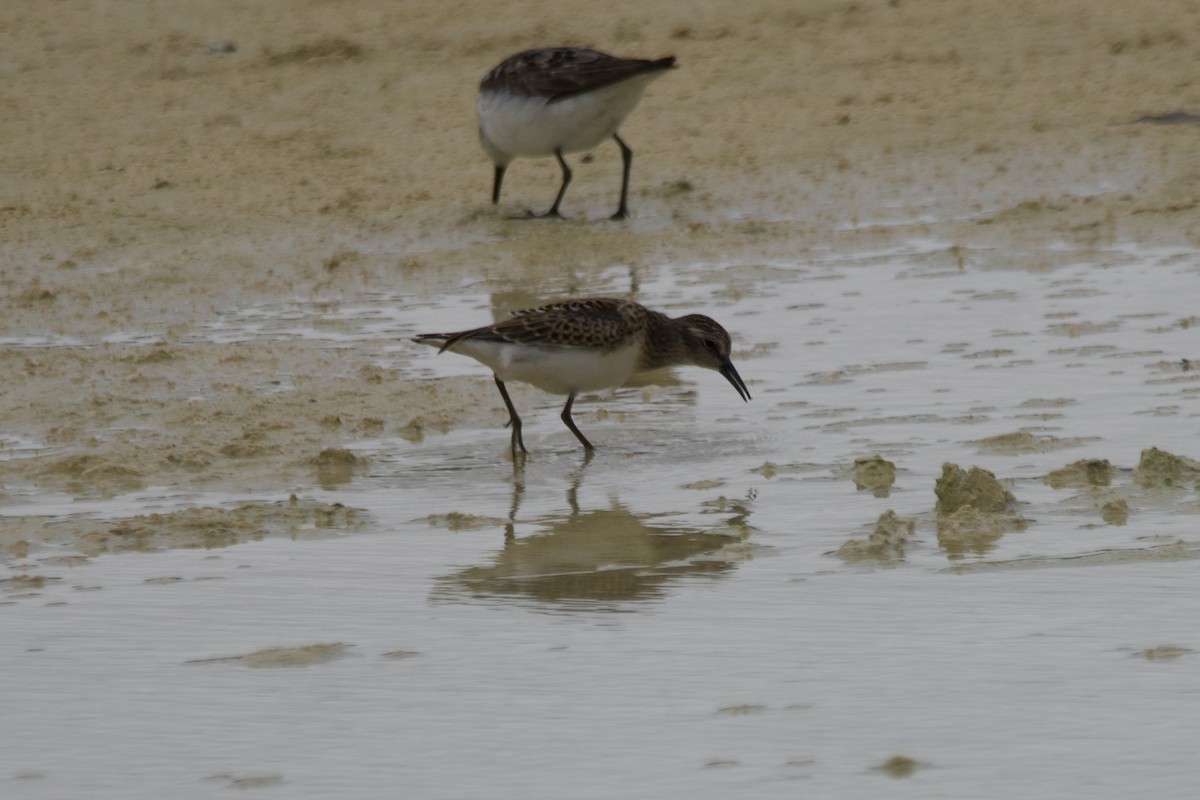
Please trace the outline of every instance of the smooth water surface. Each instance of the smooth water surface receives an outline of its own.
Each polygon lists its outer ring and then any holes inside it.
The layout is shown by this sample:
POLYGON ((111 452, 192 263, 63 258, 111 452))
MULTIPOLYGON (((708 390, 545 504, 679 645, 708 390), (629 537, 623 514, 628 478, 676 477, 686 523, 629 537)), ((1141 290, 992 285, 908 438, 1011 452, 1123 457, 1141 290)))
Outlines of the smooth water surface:
MULTIPOLYGON (((578 401, 575 419, 600 450, 588 460, 558 418, 560 398, 523 394, 529 460, 513 465, 502 424, 429 434, 416 443, 387 434, 352 445, 371 467, 340 487, 302 489, 303 498, 363 509, 367 525, 321 538, 274 538, 223 549, 109 555, 69 566, 11 564, 0 586, 5 729, 0 794, 15 798, 208 797, 235 786, 273 797, 574 798, 649 797, 1182 797, 1194 789, 1200 748, 1200 543, 1196 486, 1143 487, 1132 473, 1146 447, 1200 457, 1195 287, 1200 256, 1122 246, 1018 255, 915 239, 896 249, 809 254, 793 262, 677 263, 639 271, 636 300, 675 313, 708 312, 734 333, 736 363, 755 398, 746 405, 718 374, 683 369, 667 387, 635 387, 578 401), (991 470, 1018 499, 1025 527, 956 550, 939 541, 933 486, 945 462, 991 470), (914 521, 902 558, 848 562, 834 554, 850 538, 864 538, 887 509, 914 521), (1041 477, 1078 459, 1108 459, 1116 469, 1111 485, 1053 489, 1041 477), (878 454, 899 472, 890 492, 859 491, 848 472, 856 458, 878 454), (1124 500, 1128 514, 1105 519, 1103 506, 1124 500)), ((413 298, 372 293, 334 307, 304 302, 238 310, 189 335, 197 339, 305 338, 330 347, 359 347, 416 381, 488 373, 475 362, 407 344, 413 332, 485 323, 496 298, 480 287, 413 298)), ((0 514, 126 516, 203 499, 153 490, 89 502, 16 491, 0 514)), ((629 292, 628 271, 613 268, 597 277, 596 292, 629 292)))

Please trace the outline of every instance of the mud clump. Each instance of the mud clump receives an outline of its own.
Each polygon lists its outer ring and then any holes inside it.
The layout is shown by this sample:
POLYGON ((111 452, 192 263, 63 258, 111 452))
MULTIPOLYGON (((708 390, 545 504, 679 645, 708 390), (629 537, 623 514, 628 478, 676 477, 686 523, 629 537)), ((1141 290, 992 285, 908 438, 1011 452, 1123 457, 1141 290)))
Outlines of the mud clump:
POLYGON ((1082 496, 1087 498, 1098 507, 1101 518, 1107 525, 1122 526, 1127 523, 1130 512, 1129 504, 1126 500, 1102 489, 1111 485, 1118 471, 1107 459, 1082 459, 1052 471, 1041 478, 1044 483, 1054 489, 1074 488, 1083 489, 1082 496))
POLYGON ((876 497, 888 497, 895 482, 896 468, 894 464, 878 455, 856 458, 852 470, 852 477, 858 490, 871 490, 876 497))
POLYGON ((1106 459, 1082 459, 1057 470, 1052 471, 1043 477, 1043 482, 1052 488, 1059 489, 1070 487, 1082 487, 1091 486, 1098 487, 1110 485, 1116 471, 1112 464, 1106 459))
POLYGON ((1123 499, 1114 499, 1104 504, 1101 508, 1101 517, 1106 524, 1117 526, 1123 526, 1127 523, 1129 515, 1129 506, 1127 501, 1123 499))
POLYGON ((106 553, 127 552, 147 552, 169 549, 215 549, 258 540, 274 535, 286 535, 292 538, 320 537, 336 530, 350 530, 360 526, 357 510, 340 504, 327 504, 297 500, 277 503, 247 503, 234 508, 194 507, 168 513, 141 515, 114 522, 91 522, 92 529, 79 532, 74 543, 79 552, 91 557, 106 553))
POLYGON ((221 455, 231 459, 247 459, 258 458, 275 453, 278 449, 250 442, 239 441, 227 444, 218 449, 221 455))
POLYGON ((965 506, 984 513, 1014 513, 1017 508, 1016 498, 1000 484, 992 472, 973 466, 966 473, 956 464, 948 463, 943 465, 943 471, 934 488, 937 498, 936 513, 940 516, 952 514, 965 506))
POLYGON ((106 497, 144 488, 146 475, 136 467, 110 461, 98 455, 87 453, 80 453, 66 456, 53 460, 39 472, 40 482, 54 484, 61 482, 67 491, 75 493, 94 491, 106 497))
POLYGON ((353 466, 359 463, 360 459, 352 452, 342 448, 327 448, 319 452, 317 456, 312 459, 312 463, 319 468, 323 467, 342 466, 353 466))
POLYGON ((1141 486, 1147 488, 1163 487, 1168 488, 1184 488, 1190 487, 1200 488, 1200 463, 1190 458, 1177 455, 1152 447, 1142 451, 1139 463, 1133 474, 1134 481, 1141 486))
POLYGON ((1047 452, 1053 450, 1079 446, 1084 441, 1078 438, 1070 439, 1064 439, 1052 436, 1038 436, 1026 431, 1019 431, 995 436, 979 440, 975 442, 979 446, 980 452, 993 454, 1008 455, 1047 452))
POLYGON ((0 579, 0 592, 11 593, 37 592, 44 588, 48 583, 61 581, 61 578, 38 575, 16 575, 10 578, 0 579))
POLYGON ((850 539, 834 553, 848 563, 867 561, 890 562, 903 560, 905 556, 905 549, 915 529, 914 519, 897 516, 894 511, 889 509, 880 516, 873 531, 866 540, 850 539))
POLYGON ((322 487, 328 489, 350 482, 356 469, 365 464, 367 459, 359 457, 347 449, 330 447, 323 450, 311 460, 311 464, 315 467, 317 480, 322 487))
POLYGON ((882 772, 892 778, 897 779, 901 779, 909 777, 914 774, 920 765, 916 760, 906 755, 899 754, 891 757, 881 764, 875 767, 876 770, 882 772))
POLYGON ((965 472, 955 464, 946 463, 935 486, 938 541, 951 557, 961 556, 967 552, 985 553, 1006 532, 1024 530, 1027 521, 1017 513, 1018 503, 1012 493, 1005 489, 991 472, 974 466, 965 472))
POLYGON ((1012 433, 999 435, 983 439, 976 442, 983 452, 1007 454, 1037 452, 1039 445, 1039 439, 1031 433, 1021 431, 1012 433))
POLYGON ((1160 645, 1155 647, 1145 649, 1136 654, 1149 661, 1172 661, 1177 659, 1192 652, 1189 648, 1172 645, 1160 645))

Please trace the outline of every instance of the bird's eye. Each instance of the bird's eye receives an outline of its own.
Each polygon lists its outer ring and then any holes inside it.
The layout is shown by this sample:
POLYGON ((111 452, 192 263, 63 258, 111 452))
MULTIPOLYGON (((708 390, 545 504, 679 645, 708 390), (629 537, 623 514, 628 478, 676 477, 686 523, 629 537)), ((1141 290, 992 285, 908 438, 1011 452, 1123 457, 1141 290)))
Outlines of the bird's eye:
POLYGON ((702 344, 705 349, 711 352, 715 352, 719 349, 716 341, 710 338, 706 338, 702 340, 702 344))

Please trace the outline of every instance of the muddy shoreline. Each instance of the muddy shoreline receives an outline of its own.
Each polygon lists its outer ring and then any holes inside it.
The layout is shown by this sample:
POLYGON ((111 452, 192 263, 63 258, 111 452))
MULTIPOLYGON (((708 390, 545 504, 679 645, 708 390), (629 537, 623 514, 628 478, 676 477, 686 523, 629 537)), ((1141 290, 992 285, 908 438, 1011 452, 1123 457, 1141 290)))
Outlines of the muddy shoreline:
MULTIPOLYGON (((941 4, 812 2, 748 10, 735 3, 707 2, 686 13, 669 7, 514 3, 505 18, 474 18, 437 4, 268 2, 237 10, 215 2, 134 7, 12 3, 0 15, 5 34, 0 203, 0 372, 8 377, 0 397, 0 502, 13 503, 40 491, 104 498, 152 486, 199 490, 236 487, 287 496, 320 481, 319 454, 383 435, 413 440, 463 425, 492 427, 498 403, 485 376, 418 382, 403 379, 409 361, 429 354, 395 347, 408 332, 401 325, 366 348, 286 336, 220 342, 213 325, 244 308, 294 303, 320 312, 380 291, 403 299, 481 281, 514 303, 589 291, 603 270, 679 263, 763 263, 920 237, 946 241, 949 266, 958 246, 996 249, 991 267, 1007 268, 1005 252, 1047 246, 1044 262, 1021 269, 1054 268, 1054 243, 1099 248, 1126 241, 1193 246, 1200 240, 1200 167, 1191 120, 1162 125, 1139 117, 1200 109, 1200 88, 1180 80, 1180 63, 1194 58, 1199 11, 1175 3, 983 2, 949 10, 941 4), (617 153, 604 147, 578 169, 559 224, 510 222, 505 213, 548 201, 557 178, 553 163, 521 161, 512 167, 501 208, 488 204, 489 167, 474 138, 474 86, 484 70, 515 49, 556 42, 589 44, 628 55, 676 54, 681 68, 653 86, 623 132, 636 151, 629 223, 600 222, 616 198, 617 153)), ((60 539, 45 517, 0 518, 0 544, 9 558, 60 539)))

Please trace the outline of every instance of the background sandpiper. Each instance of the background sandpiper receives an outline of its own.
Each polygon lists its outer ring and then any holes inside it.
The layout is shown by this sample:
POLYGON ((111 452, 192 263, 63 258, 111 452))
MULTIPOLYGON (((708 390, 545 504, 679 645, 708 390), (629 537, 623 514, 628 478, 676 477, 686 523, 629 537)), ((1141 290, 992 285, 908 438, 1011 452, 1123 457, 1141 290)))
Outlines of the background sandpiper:
POLYGON ((705 315, 688 315, 674 319, 633 302, 616 298, 599 297, 571 300, 516 312, 512 318, 499 323, 454 333, 420 334, 413 341, 472 357, 493 370, 496 383, 510 416, 512 454, 528 452, 523 442, 520 419, 505 388, 505 381, 516 380, 534 385, 546 392, 568 395, 560 418, 589 452, 595 448, 578 429, 570 413, 577 393, 620 387, 637 373, 670 366, 691 365, 712 369, 723 375, 747 402, 751 395, 730 360, 731 338, 723 327, 705 315))
POLYGON ((477 107, 481 144, 495 165, 492 201, 498 203, 504 174, 509 162, 518 157, 556 157, 562 171, 562 182, 552 207, 543 216, 560 217, 559 207, 572 176, 563 154, 588 150, 612 136, 622 152, 623 172, 619 206, 612 219, 623 219, 628 215, 627 196, 633 152, 616 131, 640 100, 646 85, 676 65, 673 55, 653 60, 615 57, 595 50, 570 47, 528 49, 506 59, 485 75, 480 84, 477 107))

